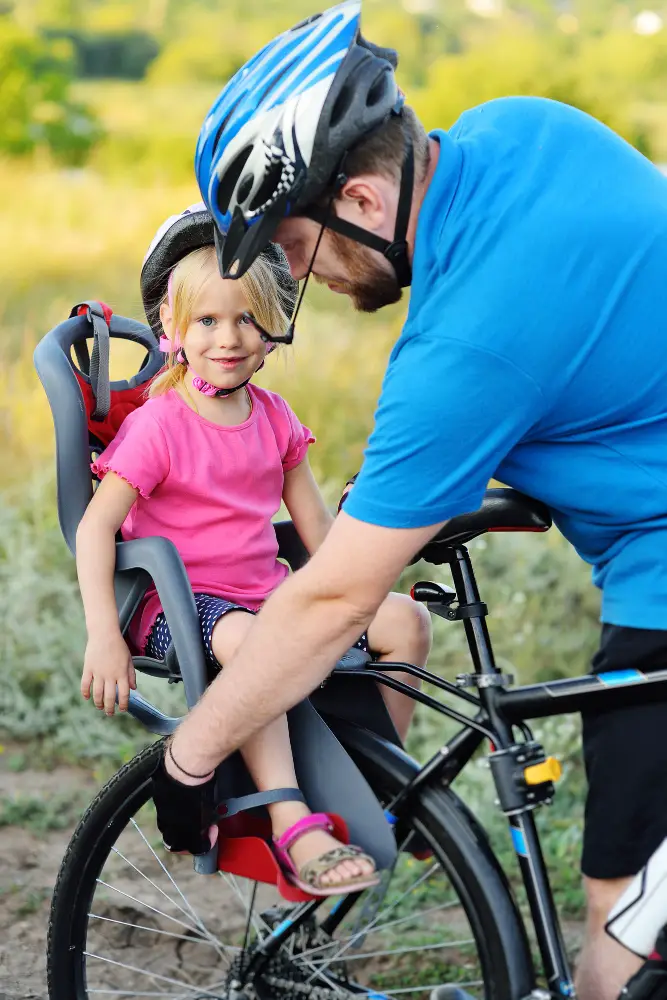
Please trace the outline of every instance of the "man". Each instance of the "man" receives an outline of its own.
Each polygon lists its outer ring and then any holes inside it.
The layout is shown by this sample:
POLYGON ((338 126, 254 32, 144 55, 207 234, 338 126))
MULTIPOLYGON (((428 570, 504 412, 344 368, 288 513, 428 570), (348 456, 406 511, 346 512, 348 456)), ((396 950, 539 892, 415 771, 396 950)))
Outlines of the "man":
MULTIPOLYGON (((222 234, 218 253, 224 275, 240 276, 271 237, 282 244, 296 279, 312 273, 366 312, 396 301, 411 279, 412 291, 407 323, 392 353, 361 474, 330 534, 311 562, 268 600, 245 644, 175 735, 178 762, 195 775, 205 774, 261 727, 312 691, 370 620, 404 566, 449 517, 477 508, 492 476, 549 504, 558 527, 593 568, 594 583, 602 589, 602 644, 593 669, 664 667, 667 653, 667 516, 667 182, 649 162, 602 125, 572 108, 539 99, 517 98, 492 102, 465 113, 452 129, 427 136, 395 85, 393 53, 370 46, 359 36, 359 2, 351 0, 277 38, 228 84, 204 124, 197 152, 198 183, 222 234)), ((590 784, 582 865, 588 901, 587 935, 576 978, 581 1000, 614 999, 639 962, 604 934, 604 920, 616 899, 667 833, 667 707, 659 704, 591 715, 584 720, 584 748, 590 784)))

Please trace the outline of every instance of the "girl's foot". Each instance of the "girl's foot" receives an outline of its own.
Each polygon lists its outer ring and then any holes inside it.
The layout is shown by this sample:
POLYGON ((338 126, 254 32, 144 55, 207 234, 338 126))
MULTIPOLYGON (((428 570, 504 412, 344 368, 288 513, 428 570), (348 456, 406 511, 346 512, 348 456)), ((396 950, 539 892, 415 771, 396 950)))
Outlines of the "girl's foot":
POLYGON ((296 802, 283 802, 270 806, 274 840, 279 854, 287 854, 298 876, 298 881, 305 879, 307 891, 332 890, 350 883, 361 882, 360 888, 378 883, 375 866, 371 858, 354 848, 348 848, 322 827, 302 830, 300 821, 305 821, 313 815, 304 804, 296 802), (349 857, 340 857, 340 852, 349 852, 349 857), (281 852, 281 841, 286 841, 281 852))

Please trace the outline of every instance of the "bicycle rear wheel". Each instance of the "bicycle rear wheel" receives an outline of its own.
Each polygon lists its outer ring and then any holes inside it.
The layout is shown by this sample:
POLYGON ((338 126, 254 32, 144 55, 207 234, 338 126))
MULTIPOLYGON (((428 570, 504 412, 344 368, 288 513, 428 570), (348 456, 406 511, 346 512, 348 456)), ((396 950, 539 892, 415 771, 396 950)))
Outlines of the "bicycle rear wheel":
MULTIPOLYGON (((533 980, 523 929, 502 875, 456 798, 446 791, 429 792, 416 802, 410 828, 425 837, 435 856, 424 863, 402 855, 388 882, 387 892, 378 907, 369 894, 357 903, 330 938, 322 928, 332 904, 323 905, 285 945, 256 983, 234 994, 241 959, 292 911, 273 888, 223 874, 206 878, 193 872, 191 859, 163 852, 149 795, 149 777, 161 748, 156 743, 132 760, 104 786, 79 823, 63 861, 52 900, 47 963, 50 1000, 87 1000, 94 997, 160 997, 175 1000, 232 1000, 236 998, 334 1000, 357 996, 427 1000, 434 985, 460 985, 481 1000, 519 1000, 530 992, 533 980)), ((380 740, 350 748, 379 796, 387 800, 409 781, 398 758, 380 740)))

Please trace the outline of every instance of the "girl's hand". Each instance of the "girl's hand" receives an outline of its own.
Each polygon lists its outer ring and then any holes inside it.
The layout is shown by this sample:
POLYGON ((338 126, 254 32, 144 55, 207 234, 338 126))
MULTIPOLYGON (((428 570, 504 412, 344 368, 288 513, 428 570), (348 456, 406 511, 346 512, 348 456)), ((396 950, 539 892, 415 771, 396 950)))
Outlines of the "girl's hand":
POLYGON ((114 715, 117 691, 120 712, 128 710, 130 688, 136 689, 136 675, 130 652, 120 632, 109 634, 90 635, 86 647, 81 684, 81 694, 86 699, 90 699, 91 687, 95 706, 110 716, 114 715))

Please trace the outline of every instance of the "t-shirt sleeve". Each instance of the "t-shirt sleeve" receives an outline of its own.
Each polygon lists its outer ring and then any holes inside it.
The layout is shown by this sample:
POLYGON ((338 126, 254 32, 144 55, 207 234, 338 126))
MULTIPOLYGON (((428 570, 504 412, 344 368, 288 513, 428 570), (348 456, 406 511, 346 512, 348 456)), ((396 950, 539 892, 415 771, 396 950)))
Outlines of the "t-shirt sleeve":
POLYGON ((284 413, 287 424, 288 436, 286 448, 282 456, 282 465, 285 472, 297 467, 305 458, 310 445, 316 442, 316 438, 306 425, 302 424, 296 415, 283 399, 284 413))
POLYGON ((395 347, 385 377, 376 415, 375 427, 368 444, 362 469, 345 505, 345 512, 358 520, 385 527, 408 528, 432 525, 480 507, 486 486, 509 451, 535 423, 544 408, 542 393, 535 381, 512 362, 487 350, 436 333, 402 338, 395 347))
POLYGON ((158 484, 165 479, 169 470, 169 455, 165 435, 159 423, 146 407, 141 407, 126 417, 114 440, 91 466, 92 472, 101 479, 110 470, 125 480, 145 498, 149 497, 158 484))

